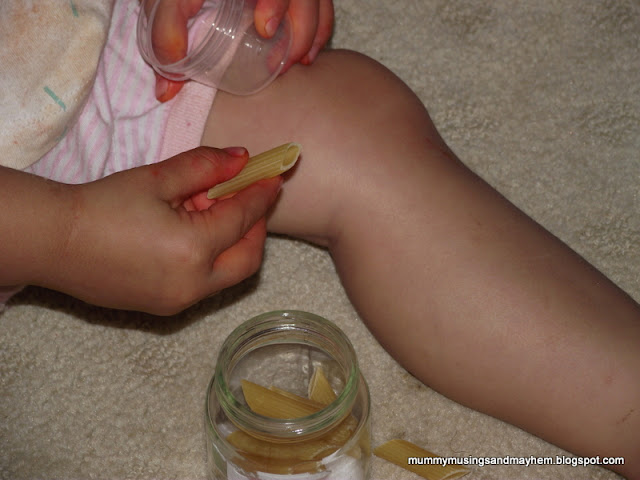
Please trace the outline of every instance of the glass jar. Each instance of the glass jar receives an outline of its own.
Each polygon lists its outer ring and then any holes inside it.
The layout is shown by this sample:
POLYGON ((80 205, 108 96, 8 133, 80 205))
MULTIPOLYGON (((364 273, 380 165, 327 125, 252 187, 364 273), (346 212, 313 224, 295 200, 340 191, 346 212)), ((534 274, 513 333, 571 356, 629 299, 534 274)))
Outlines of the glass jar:
POLYGON ((275 311, 252 318, 234 330, 221 347, 214 374, 206 393, 205 419, 208 478, 225 480, 368 480, 371 457, 370 438, 370 399, 367 384, 360 371, 353 346, 339 328, 324 318, 302 311, 275 311), (324 403, 310 414, 291 418, 276 418, 255 413, 252 401, 247 402, 246 382, 259 385, 278 395, 285 395, 303 403, 311 396, 309 388, 317 371, 323 372, 334 399, 331 403, 324 403), (245 438, 248 443, 241 445, 234 438, 245 438))
POLYGON ((193 80, 234 94, 243 95, 253 94, 270 84, 281 71, 287 59, 291 44, 290 25, 285 17, 275 33, 271 38, 262 38, 254 27, 254 11, 257 0, 205 0, 200 10, 187 21, 188 39, 186 55, 180 60, 168 59, 154 42, 155 28, 162 13, 175 11, 175 0, 143 0, 137 24, 137 41, 142 56, 158 73, 167 78, 176 81, 193 80))

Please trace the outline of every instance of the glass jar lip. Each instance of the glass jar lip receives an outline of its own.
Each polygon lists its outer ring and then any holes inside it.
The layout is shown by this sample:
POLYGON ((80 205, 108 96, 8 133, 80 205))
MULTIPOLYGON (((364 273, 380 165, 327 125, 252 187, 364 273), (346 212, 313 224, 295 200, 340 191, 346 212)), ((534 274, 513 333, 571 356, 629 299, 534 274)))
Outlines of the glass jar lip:
MULTIPOLYGON (((356 399, 362 378, 353 346, 344 333, 334 324, 321 316, 298 310, 279 310, 261 314, 250 319, 239 326, 227 337, 219 353, 215 373, 211 380, 207 393, 207 410, 209 404, 209 397, 214 390, 225 413, 237 427, 254 435, 278 439, 283 442, 300 440, 322 434, 340 420, 348 415, 356 399), (277 419, 263 416, 254 412, 235 398, 228 387, 226 367, 232 370, 234 365, 245 355, 251 352, 251 342, 256 334, 271 336, 283 332, 305 332, 319 334, 328 339, 339 342, 340 349, 346 356, 344 360, 348 365, 344 387, 335 400, 324 408, 310 415, 293 419, 277 419)), ((293 340, 279 343, 306 343, 293 340)), ((208 423, 212 423, 210 413, 207 411, 208 423)))

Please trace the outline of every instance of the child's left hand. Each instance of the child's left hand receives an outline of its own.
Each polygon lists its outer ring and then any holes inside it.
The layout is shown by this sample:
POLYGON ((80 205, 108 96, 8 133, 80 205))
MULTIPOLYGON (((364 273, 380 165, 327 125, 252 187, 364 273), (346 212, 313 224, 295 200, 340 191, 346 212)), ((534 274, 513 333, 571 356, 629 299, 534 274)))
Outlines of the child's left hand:
MULTIPOLYGON (((257 0, 255 15, 256 30, 264 37, 270 37, 287 14, 291 23, 293 39, 288 61, 283 69, 283 73, 292 65, 299 62, 305 65, 311 64, 328 41, 332 32, 334 16, 333 0, 257 0)), ((187 31, 186 26, 188 19, 196 14, 202 6, 204 0, 178 0, 170 2, 163 2, 157 13, 156 30, 154 37, 154 49, 157 54, 164 56, 169 60, 176 61, 184 57, 187 47, 187 31)), ((182 89, 183 82, 171 81, 156 74, 156 96, 160 102, 168 101, 182 89)))
POLYGON ((255 24, 258 31, 263 37, 271 37, 287 13, 292 26, 293 41, 288 62, 283 71, 287 70, 290 66, 298 62, 308 65, 314 61, 320 51, 328 42, 332 32, 334 17, 333 0, 258 0, 255 12, 255 24))

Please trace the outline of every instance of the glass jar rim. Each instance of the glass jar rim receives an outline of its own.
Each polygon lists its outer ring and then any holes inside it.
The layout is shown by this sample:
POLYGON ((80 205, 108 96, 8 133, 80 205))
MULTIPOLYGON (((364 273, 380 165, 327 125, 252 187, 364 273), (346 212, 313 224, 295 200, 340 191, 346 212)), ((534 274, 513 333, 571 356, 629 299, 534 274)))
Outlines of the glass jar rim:
POLYGON ((227 337, 219 353, 215 372, 207 391, 207 422, 212 426, 212 420, 209 410, 209 397, 214 391, 222 409, 230 420, 239 428, 254 436, 282 442, 299 441, 321 435, 348 415, 355 402, 362 379, 353 346, 344 333, 335 324, 320 316, 306 312, 295 310, 280 310, 262 314, 252 318, 239 326, 227 337), (240 359, 254 350, 264 346, 281 343, 306 344, 320 349, 335 359, 345 370, 345 384, 335 401, 319 411, 307 416, 291 419, 279 419, 262 416, 254 412, 246 405, 237 400, 228 387, 229 374, 240 359), (266 341, 255 346, 257 340, 266 341), (289 338, 297 333, 299 338, 289 338), (287 341, 282 340, 283 335, 287 335, 287 341))

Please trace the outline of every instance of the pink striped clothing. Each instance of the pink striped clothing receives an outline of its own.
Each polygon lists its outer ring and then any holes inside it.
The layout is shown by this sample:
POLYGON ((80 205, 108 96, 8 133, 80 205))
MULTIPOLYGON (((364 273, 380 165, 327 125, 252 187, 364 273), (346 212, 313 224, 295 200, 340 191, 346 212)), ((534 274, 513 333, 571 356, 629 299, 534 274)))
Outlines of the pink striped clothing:
MULTIPOLYGON (((139 10, 138 0, 116 0, 106 44, 97 68, 95 83, 86 103, 74 125, 68 129, 60 142, 43 157, 24 171, 65 183, 86 183, 119 171, 159 161, 199 145, 205 124, 215 93, 214 89, 192 82, 187 83, 178 96, 163 105, 155 99, 155 77, 152 69, 142 59, 138 51, 136 40, 136 23, 139 10)), ((0 287, 0 312, 8 299, 23 287, 0 287)))
POLYGON ((174 100, 161 105, 155 98, 155 77, 152 69, 141 59, 136 42, 136 22, 140 6, 137 0, 116 0, 106 45, 99 63, 93 89, 77 121, 66 133, 63 139, 40 160, 25 170, 64 183, 85 183, 119 171, 158 161, 199 145, 205 123, 216 90, 193 82, 188 83, 174 100))

